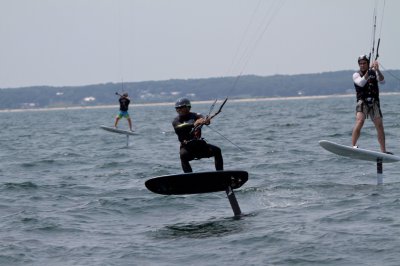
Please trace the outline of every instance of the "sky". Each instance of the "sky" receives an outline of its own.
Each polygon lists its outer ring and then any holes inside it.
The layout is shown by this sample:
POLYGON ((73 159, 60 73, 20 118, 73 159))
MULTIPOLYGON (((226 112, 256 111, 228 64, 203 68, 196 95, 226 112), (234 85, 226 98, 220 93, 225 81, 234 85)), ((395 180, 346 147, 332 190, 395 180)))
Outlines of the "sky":
POLYGON ((186 79, 233 76, 252 74, 261 76, 302 74, 357 69, 357 56, 370 53, 373 41, 374 9, 376 13, 376 44, 380 36, 379 61, 385 69, 400 69, 398 48, 400 44, 400 1, 396 0, 194 0, 0 0, 0 88, 10 88, 45 85, 52 86, 75 86, 113 82, 132 82, 153 80, 186 79))

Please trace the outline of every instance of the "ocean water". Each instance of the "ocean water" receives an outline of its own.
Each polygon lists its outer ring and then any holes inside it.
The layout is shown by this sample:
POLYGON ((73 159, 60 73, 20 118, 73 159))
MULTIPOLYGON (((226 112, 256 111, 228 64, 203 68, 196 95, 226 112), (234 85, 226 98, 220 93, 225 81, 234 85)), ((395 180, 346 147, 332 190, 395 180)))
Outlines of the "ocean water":
MULTIPOLYGON (((1 112, 0 159, 0 265, 400 265, 400 164, 384 164, 384 185, 376 186, 376 167, 374 163, 347 159, 327 152, 318 145, 319 140, 324 139, 350 145, 351 133, 354 122, 355 97, 332 97, 327 99, 312 98, 249 102, 228 101, 221 114, 214 118, 211 128, 204 127, 203 135, 209 142, 222 148, 226 169, 241 169, 249 172, 249 181, 234 193, 244 214, 240 219, 233 218, 233 213, 224 192, 198 195, 164 196, 152 193, 145 188, 144 182, 154 176, 181 173, 178 150, 179 144, 171 126, 171 121, 176 114, 173 106, 131 106, 130 111, 138 135, 130 138, 127 147, 126 137, 101 130, 100 125, 112 125, 117 110, 110 108, 71 110, 1 112), (218 132, 240 147, 242 151, 223 138, 218 132)), ((388 150, 400 155, 399 108, 400 95, 388 95, 381 98, 388 150)), ((372 122, 366 121, 359 144, 363 148, 378 150, 376 132, 372 122)), ((194 161, 192 165, 194 171, 213 171, 213 158, 194 161)), ((208 113, 210 103, 193 104, 193 111, 208 113)), ((127 127, 127 121, 121 120, 120 127, 127 127)))

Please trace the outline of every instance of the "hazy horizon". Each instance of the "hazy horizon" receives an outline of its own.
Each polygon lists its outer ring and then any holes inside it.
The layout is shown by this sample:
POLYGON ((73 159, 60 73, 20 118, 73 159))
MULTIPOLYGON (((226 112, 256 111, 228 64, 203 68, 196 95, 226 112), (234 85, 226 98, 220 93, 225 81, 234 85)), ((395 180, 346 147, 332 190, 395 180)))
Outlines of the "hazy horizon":
POLYGON ((195 79, 244 75, 264 76, 306 74, 338 71, 357 70, 357 56, 372 49, 373 14, 375 6, 377 13, 376 41, 381 37, 379 62, 387 69, 399 69, 396 56, 400 41, 398 33, 400 1, 355 0, 351 1, 285 0, 212 1, 156 0, 85 0, 34 1, 24 0, 2 0, 0 4, 0 32, 3 41, 0 51, 0 88, 8 88, 38 86, 80 86, 93 84, 169 80, 174 79, 195 79))

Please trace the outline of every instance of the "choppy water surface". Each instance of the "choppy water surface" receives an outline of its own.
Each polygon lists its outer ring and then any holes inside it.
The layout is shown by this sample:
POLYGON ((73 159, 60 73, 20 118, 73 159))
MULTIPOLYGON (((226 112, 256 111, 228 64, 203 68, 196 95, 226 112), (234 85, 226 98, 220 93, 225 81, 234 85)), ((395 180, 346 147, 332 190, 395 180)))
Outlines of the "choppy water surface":
MULTIPOLYGON (((400 164, 384 164, 384 185, 376 186, 376 167, 373 163, 352 160, 331 154, 319 147, 318 140, 324 139, 350 145, 351 133, 354 121, 354 97, 340 97, 325 99, 281 100, 252 102, 228 102, 220 115, 213 120, 212 129, 205 127, 203 135, 209 142, 222 148, 226 169, 241 169, 249 172, 249 181, 235 193, 244 215, 241 219, 234 219, 232 210, 224 192, 209 194, 181 196, 164 196, 151 193, 144 186, 145 181, 153 176, 181 173, 178 150, 179 144, 170 123, 175 114, 173 106, 132 106, 130 110, 138 135, 131 138, 127 148, 125 137, 98 129, 101 124, 112 125, 117 109, 95 109, 0 113, 1 128, 0 143, 0 265, 400 265, 400 164), (240 151, 214 131, 220 132, 245 151, 240 151)), ((381 96, 388 150, 400 155, 399 132, 399 96, 381 96)), ((377 150, 376 131, 369 120, 364 127, 359 145, 364 148, 377 150)), ((195 171, 213 170, 213 159, 205 159, 191 163, 195 171)), ((193 104, 193 110, 208 113, 209 104, 193 104)), ((121 120, 121 126, 126 126, 126 121, 121 120)))

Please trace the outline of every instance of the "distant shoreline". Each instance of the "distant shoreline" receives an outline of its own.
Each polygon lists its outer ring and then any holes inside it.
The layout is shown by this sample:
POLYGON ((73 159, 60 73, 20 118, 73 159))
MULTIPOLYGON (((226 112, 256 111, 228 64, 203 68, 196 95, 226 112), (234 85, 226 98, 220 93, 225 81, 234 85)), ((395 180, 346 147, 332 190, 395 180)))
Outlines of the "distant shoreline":
MULTIPOLYGON (((308 96, 303 96, 281 97, 252 98, 235 99, 231 99, 228 101, 235 102, 254 102, 267 101, 290 100, 313 99, 338 98, 351 97, 355 97, 355 94, 343 94, 339 95, 330 95, 308 96)), ((95 109, 118 108, 120 105, 97 105, 95 106, 82 106, 60 107, 37 108, 15 109, 6 109, 0 110, 0 113, 13 112, 49 111, 64 110, 74 110, 95 109)), ((131 107, 133 108, 139 106, 167 106, 172 105, 175 103, 167 102, 160 103, 152 103, 132 104, 131 107)), ((197 104, 201 104, 214 103, 211 99, 206 101, 194 101, 193 103, 197 104)), ((400 92, 383 92, 379 95, 400 95, 400 92)))

